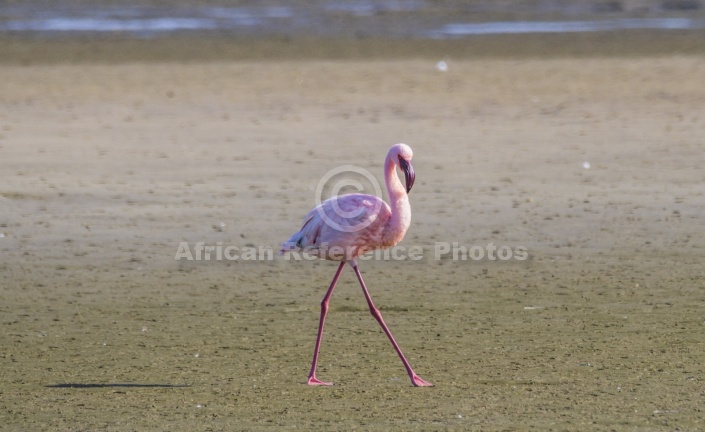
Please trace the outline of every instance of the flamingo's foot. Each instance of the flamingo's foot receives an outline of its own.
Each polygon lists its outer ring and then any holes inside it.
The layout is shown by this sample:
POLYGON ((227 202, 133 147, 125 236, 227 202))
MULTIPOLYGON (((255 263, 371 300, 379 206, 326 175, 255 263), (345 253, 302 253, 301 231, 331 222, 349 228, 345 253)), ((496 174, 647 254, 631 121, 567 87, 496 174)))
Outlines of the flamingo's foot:
POLYGON ((331 386, 334 384, 331 382, 325 382, 318 379, 314 376, 312 376, 308 378, 308 382, 307 383, 308 385, 317 386, 331 386))
POLYGON ((433 384, 422 379, 415 374, 413 374, 411 378, 412 384, 417 387, 430 387, 434 386, 433 384))

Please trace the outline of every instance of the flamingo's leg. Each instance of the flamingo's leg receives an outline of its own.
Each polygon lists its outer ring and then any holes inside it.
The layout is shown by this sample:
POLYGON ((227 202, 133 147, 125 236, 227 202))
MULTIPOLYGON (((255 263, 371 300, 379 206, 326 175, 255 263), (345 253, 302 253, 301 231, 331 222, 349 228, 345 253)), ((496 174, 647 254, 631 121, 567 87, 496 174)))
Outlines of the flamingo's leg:
POLYGON ((384 321, 380 312, 374 305, 359 270, 356 262, 352 260, 351 264, 356 274, 362 288, 371 313, 381 326, 388 337, 404 365, 414 386, 432 386, 434 385, 417 376, 411 367, 384 321))
POLYGON ((310 372, 307 383, 309 385, 325 385, 329 386, 333 384, 332 382, 324 382, 316 378, 315 374, 320 346, 321 345, 324 323, 328 310, 329 300, 340 277, 342 270, 345 265, 345 261, 342 261, 336 272, 336 273, 321 303, 321 308, 319 325, 317 339, 315 345, 314 353, 310 372))

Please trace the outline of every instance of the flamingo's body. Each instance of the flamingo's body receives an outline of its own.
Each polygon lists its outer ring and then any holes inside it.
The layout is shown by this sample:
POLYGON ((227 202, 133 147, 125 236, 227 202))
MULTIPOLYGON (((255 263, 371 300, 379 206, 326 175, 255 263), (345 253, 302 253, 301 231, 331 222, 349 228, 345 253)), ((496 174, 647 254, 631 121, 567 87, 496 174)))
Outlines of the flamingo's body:
POLYGON ((402 240, 410 224, 411 214, 408 193, 413 185, 415 174, 410 162, 413 156, 411 148, 404 144, 395 144, 389 151, 385 160, 384 172, 386 185, 391 205, 386 204, 380 197, 362 194, 351 194, 332 197, 310 211, 305 218, 302 228, 282 245, 281 253, 299 249, 322 258, 341 261, 334 278, 321 303, 321 312, 318 332, 311 369, 308 380, 309 385, 332 385, 315 378, 316 367, 329 300, 346 262, 351 265, 357 276, 371 312, 389 338, 405 366, 414 386, 429 386, 433 385, 416 376, 385 323, 379 311, 373 303, 358 268, 356 257, 370 251, 392 247, 402 240), (402 185, 396 173, 397 166, 405 173, 406 187, 402 185))

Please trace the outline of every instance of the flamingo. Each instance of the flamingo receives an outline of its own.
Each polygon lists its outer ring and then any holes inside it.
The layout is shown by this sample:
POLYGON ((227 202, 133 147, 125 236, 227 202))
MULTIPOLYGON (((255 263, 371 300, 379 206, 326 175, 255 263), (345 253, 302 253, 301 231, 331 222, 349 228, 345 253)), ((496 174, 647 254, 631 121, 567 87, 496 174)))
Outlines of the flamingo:
POLYGON ((377 196, 357 193, 331 197, 310 211, 304 219, 301 229, 283 243, 280 253, 284 253, 302 249, 307 253, 324 259, 340 261, 334 277, 321 303, 320 318, 312 363, 307 384, 329 386, 333 383, 321 381, 316 376, 316 369, 326 316, 329 308, 329 301, 346 263, 352 267, 361 286, 371 314, 381 326, 400 358, 414 386, 434 386, 421 378, 413 370, 373 302, 358 267, 356 257, 370 251, 392 247, 402 240, 410 225, 411 213, 408 195, 414 183, 415 173, 411 163, 413 152, 408 145, 400 143, 392 146, 386 157, 384 167, 385 182, 390 202, 390 206, 377 196), (403 186, 396 172, 397 166, 404 173, 406 186, 403 186))

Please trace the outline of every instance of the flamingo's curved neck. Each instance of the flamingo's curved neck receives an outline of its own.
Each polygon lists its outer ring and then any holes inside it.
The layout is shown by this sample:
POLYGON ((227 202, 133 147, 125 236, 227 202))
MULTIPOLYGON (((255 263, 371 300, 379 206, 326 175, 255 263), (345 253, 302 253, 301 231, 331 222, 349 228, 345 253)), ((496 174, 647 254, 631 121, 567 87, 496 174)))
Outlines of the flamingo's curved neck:
POLYGON ((398 176, 396 170, 396 164, 391 154, 386 157, 384 170, 386 186, 390 202, 391 213, 391 217, 385 233, 391 243, 395 244, 402 239, 407 230, 410 225, 411 219, 411 211, 407 193, 398 176))

